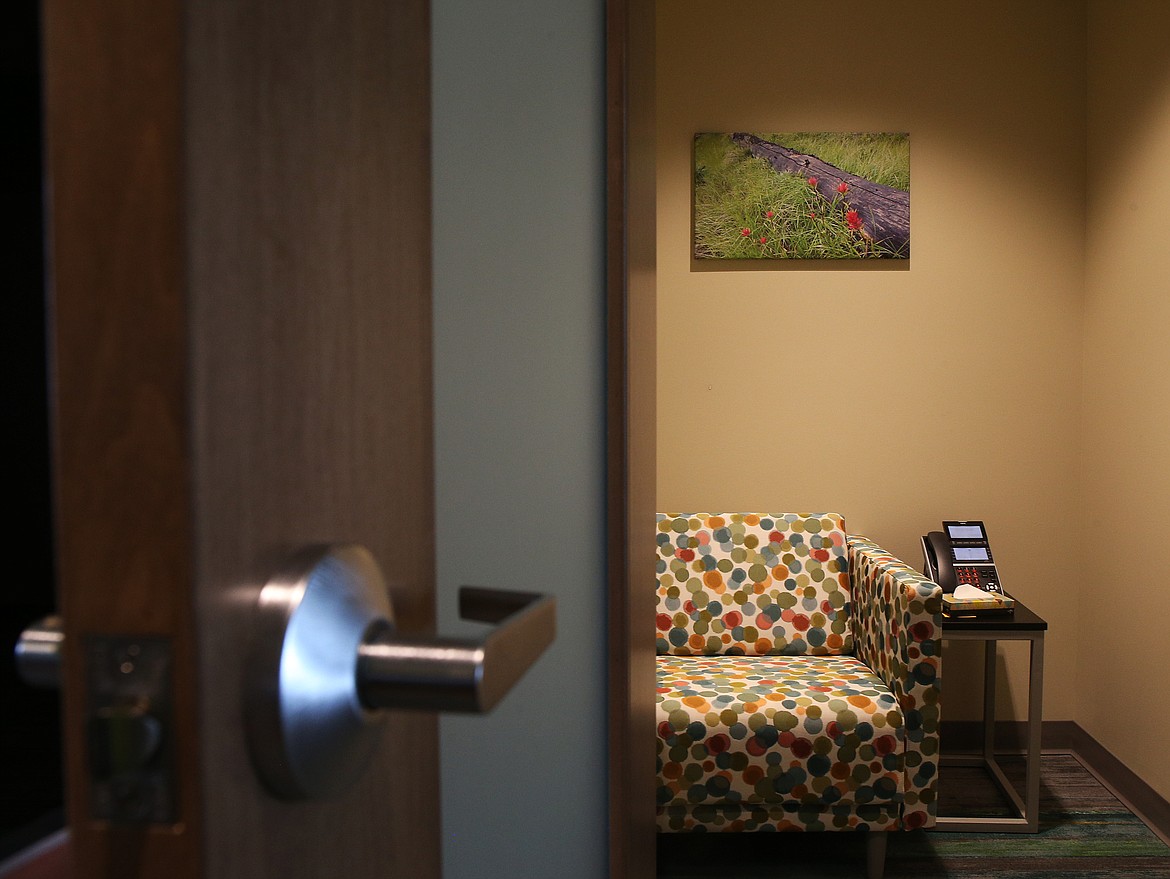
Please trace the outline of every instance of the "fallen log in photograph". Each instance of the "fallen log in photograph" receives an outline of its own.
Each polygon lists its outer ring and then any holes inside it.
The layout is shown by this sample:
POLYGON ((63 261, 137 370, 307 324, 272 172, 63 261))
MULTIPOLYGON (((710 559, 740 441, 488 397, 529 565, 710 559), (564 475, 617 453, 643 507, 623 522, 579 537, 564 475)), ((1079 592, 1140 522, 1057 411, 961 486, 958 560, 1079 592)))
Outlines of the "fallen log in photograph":
POLYGON ((767 163, 778 173, 799 175, 805 179, 827 203, 839 205, 845 212, 849 226, 865 239, 894 257, 910 258, 910 240, 909 191, 874 182, 843 170, 813 155, 801 152, 747 133, 735 133, 730 136, 731 141, 767 163))

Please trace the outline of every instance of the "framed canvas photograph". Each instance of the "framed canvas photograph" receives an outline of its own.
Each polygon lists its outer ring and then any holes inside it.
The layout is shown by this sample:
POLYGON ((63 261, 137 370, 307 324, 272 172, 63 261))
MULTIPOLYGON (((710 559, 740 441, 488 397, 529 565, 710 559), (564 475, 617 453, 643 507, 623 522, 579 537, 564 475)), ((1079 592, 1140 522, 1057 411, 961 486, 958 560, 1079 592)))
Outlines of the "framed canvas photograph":
POLYGON ((694 137, 693 254, 696 259, 908 259, 910 255, 909 168, 909 133, 815 133, 699 133, 694 137))

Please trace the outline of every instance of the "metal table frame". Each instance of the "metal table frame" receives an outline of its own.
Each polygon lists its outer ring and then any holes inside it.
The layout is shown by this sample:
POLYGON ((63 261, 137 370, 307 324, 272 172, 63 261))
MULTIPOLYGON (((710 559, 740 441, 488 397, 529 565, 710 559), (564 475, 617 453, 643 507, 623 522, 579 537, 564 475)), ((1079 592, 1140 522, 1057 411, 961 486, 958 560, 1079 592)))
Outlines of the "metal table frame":
POLYGON ((942 640, 984 641, 983 743, 981 753, 940 757, 942 765, 963 766, 985 766, 1015 810, 1016 817, 966 817, 938 816, 935 825, 937 829, 979 832, 1005 832, 1036 833, 1039 828, 1040 766, 1044 639, 1048 623, 1018 602, 1011 616, 959 619, 943 618, 942 640), (1025 792, 1023 798, 1005 775, 996 757, 995 738, 996 672, 997 643, 1001 640, 1030 641, 1028 718, 1027 727, 1025 792))

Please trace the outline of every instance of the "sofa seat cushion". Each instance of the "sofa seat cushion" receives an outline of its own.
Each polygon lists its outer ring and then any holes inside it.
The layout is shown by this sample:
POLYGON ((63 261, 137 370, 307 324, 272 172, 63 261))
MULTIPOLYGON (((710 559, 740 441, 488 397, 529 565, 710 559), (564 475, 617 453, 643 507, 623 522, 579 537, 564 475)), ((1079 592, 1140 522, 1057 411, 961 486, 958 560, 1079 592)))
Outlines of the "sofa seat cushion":
POLYGON ((901 803, 904 791, 904 721, 894 696, 885 683, 856 658, 845 656, 657 656, 657 737, 658 805, 743 804, 771 803, 829 806, 840 804, 876 805, 901 803))

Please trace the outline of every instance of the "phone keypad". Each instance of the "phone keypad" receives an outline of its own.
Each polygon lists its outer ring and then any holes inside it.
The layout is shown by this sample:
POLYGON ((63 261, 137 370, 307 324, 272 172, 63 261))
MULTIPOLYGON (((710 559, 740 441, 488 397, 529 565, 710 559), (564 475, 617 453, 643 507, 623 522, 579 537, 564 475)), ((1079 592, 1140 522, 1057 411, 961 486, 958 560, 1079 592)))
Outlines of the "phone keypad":
POLYGON ((994 569, 983 566, 965 566, 955 565, 954 570, 958 584, 965 584, 977 587, 985 591, 998 593, 1002 591, 997 579, 994 569))

